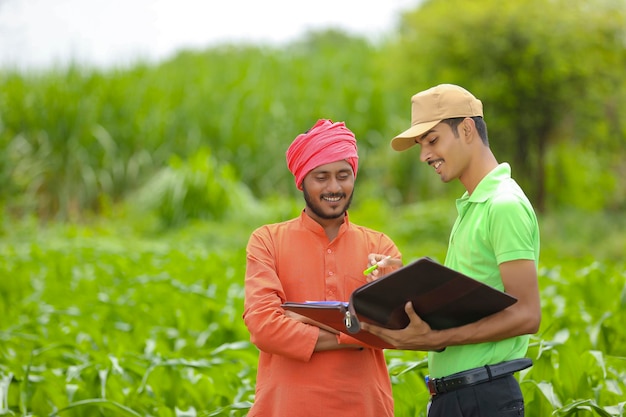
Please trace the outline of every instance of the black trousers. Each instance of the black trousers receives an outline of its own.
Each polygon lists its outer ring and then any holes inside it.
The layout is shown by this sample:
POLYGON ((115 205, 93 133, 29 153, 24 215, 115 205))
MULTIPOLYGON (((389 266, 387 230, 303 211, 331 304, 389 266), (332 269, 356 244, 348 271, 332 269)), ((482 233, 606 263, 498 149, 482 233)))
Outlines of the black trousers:
POLYGON ((519 384, 514 375, 507 375, 487 382, 467 387, 432 397, 428 417, 503 417, 524 416, 524 402, 519 384))

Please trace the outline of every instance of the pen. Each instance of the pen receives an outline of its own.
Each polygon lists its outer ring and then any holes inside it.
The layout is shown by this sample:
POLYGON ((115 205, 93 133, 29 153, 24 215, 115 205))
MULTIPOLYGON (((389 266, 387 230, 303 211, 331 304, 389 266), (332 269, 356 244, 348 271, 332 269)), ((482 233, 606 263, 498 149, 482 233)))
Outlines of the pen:
POLYGON ((364 276, 365 275, 368 275, 372 272, 377 269, 379 265, 378 264, 374 264, 363 271, 364 276))
MULTIPOLYGON (((379 267, 379 263, 377 263, 373 265, 364 270, 363 273, 364 275, 368 275, 379 267)), ((389 259, 392 257, 390 256, 385 257, 383 260, 389 259)), ((382 262, 382 259, 381 261, 378 262, 382 262)))

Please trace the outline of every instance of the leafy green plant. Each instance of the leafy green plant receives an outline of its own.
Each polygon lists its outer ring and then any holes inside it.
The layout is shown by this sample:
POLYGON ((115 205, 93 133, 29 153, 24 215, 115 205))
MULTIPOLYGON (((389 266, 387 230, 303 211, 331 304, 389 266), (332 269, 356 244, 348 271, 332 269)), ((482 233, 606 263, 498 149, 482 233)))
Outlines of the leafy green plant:
MULTIPOLYGON (((245 416, 254 398, 257 354, 241 318, 243 306, 244 246, 251 230, 260 222, 297 215, 302 202, 278 200, 265 203, 260 216, 249 218, 245 211, 219 222, 191 222, 185 227, 160 232, 131 229, 123 219, 83 226, 54 223, 42 229, 36 221, 12 222, 0 244, 0 275, 11 278, 0 281, 0 310, 4 319, 0 328, 0 415, 53 415, 63 416, 120 415, 165 416, 245 416)), ((533 367, 518 374, 527 404, 527 415, 591 416, 625 416, 626 368, 622 314, 626 294, 623 262, 611 260, 564 259, 543 255, 540 273, 543 319, 540 331, 533 337, 528 356, 534 360, 533 367)), ((423 206, 407 206, 405 211, 368 203, 367 199, 354 207, 353 218, 363 224, 375 219, 380 230, 391 229, 407 259, 428 254, 444 257, 446 221, 433 221, 430 226, 416 225, 413 233, 392 226, 399 217, 416 223, 444 210, 442 201, 423 206)), ((429 397, 424 381, 427 370, 424 352, 386 350, 397 416, 425 416, 429 397)), ((571 239, 566 232, 561 236, 554 232, 545 239, 547 248, 571 239)), ((584 211, 578 218, 592 221, 584 211)))
POLYGON ((188 160, 184 161, 177 157, 172 157, 168 166, 155 175, 139 192, 136 198, 138 206, 136 209, 148 213, 156 213, 161 225, 167 228, 178 227, 191 220, 223 220, 228 212, 243 207, 255 205, 255 200, 245 186, 238 179, 232 166, 228 164, 219 164, 209 149, 202 148, 190 156, 188 160))

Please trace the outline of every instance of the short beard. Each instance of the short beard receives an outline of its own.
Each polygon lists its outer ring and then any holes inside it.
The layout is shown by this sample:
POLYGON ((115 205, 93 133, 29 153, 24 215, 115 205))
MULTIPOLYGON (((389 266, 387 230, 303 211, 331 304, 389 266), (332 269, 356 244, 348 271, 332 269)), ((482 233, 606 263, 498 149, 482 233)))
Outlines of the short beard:
MULTIPOLYGON (((336 219, 342 217, 348 209, 350 207, 354 193, 354 187, 345 205, 342 212, 335 214, 325 214, 322 209, 318 205, 313 203, 312 199, 308 193, 303 183, 302 188, 304 197, 307 207, 317 216, 322 219, 336 219)), ((345 193, 341 193, 339 194, 323 194, 319 197, 326 196, 345 196, 345 193)))

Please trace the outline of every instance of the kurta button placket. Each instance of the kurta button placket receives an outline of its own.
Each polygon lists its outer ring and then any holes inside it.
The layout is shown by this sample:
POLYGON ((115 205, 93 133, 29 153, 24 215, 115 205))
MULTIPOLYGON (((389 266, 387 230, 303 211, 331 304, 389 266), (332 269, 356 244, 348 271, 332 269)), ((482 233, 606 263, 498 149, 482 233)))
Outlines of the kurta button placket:
POLYGON ((326 247, 325 263, 326 275, 327 277, 325 281, 326 292, 326 299, 331 300, 336 300, 339 294, 338 291, 338 284, 337 279, 338 277, 336 268, 337 268, 334 248, 330 247, 326 247))

